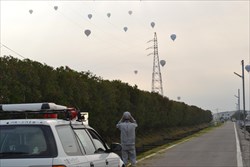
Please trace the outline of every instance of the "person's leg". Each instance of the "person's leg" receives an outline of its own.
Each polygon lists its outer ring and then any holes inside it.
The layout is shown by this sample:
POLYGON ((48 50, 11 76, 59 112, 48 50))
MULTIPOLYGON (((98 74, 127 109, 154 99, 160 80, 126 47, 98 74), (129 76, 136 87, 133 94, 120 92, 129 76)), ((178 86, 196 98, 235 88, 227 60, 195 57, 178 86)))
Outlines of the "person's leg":
POLYGON ((133 167, 136 166, 136 152, 135 148, 130 150, 129 151, 129 155, 131 162, 131 164, 133 167))
POLYGON ((127 164, 128 166, 128 155, 129 157, 128 152, 127 150, 122 150, 122 159, 126 167, 127 164))

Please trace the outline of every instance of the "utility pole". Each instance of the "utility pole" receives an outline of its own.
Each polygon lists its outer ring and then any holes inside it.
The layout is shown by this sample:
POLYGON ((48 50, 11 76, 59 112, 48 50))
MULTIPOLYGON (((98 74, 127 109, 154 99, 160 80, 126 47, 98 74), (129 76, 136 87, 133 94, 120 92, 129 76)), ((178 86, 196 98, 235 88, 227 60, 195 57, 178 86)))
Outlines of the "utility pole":
POLYGON ((239 73, 234 72, 234 74, 240 77, 241 79, 242 77, 242 85, 243 89, 242 87, 243 91, 242 89, 243 93, 243 115, 244 119, 243 117, 244 127, 244 135, 246 139, 246 125, 245 127, 246 121, 246 117, 245 102, 245 89, 244 74, 244 60, 241 61, 242 67, 242 75, 238 74, 239 73))
POLYGON ((152 90, 150 91, 158 93, 163 96, 163 92, 162 79, 160 67, 159 57, 158 52, 158 44, 156 32, 154 34, 154 39, 149 41, 148 40, 148 44, 150 42, 154 42, 154 43, 153 47, 150 47, 145 50, 153 48, 154 49, 153 53, 151 53, 147 55, 151 55, 153 54, 153 64, 152 81, 152 90))

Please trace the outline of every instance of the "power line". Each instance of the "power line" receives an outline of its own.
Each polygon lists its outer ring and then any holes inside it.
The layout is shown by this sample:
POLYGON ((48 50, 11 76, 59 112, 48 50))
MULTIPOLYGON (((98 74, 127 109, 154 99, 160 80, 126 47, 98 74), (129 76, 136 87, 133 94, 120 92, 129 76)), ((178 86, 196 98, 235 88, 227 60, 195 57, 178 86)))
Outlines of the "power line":
POLYGON ((26 59, 26 58, 17 52, 5 45, 1 43, 2 46, 13 52, 24 59, 26 59))

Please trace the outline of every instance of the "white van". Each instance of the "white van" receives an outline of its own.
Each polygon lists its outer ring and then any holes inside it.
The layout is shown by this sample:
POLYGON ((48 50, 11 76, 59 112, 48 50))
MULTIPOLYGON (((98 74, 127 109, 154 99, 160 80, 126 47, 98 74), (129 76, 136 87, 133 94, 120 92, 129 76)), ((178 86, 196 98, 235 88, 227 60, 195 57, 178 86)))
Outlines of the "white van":
POLYGON ((100 135, 92 128, 83 122, 79 113, 74 109, 52 103, 28 103, 26 104, 4 104, 0 105, 0 117, 21 117, 21 115, 28 117, 27 115, 33 114, 33 117, 40 117, 39 119, 35 118, 31 119, 13 119, 5 118, 4 120, 0 120, 0 166, 3 167, 125 167, 119 156, 114 151, 121 151, 121 145, 116 143, 112 144, 110 149, 100 135), (61 114, 62 114, 65 120, 55 118, 61 114))

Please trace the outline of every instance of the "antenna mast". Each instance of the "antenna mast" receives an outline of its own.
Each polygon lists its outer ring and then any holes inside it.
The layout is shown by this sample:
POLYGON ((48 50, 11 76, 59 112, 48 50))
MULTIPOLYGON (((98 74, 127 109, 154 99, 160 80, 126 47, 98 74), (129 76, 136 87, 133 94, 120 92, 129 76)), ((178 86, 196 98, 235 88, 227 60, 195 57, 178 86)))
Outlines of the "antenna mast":
MULTIPOLYGON (((154 34, 154 39, 147 42, 149 42, 153 41, 154 42, 154 46, 152 47, 146 48, 148 49, 152 48, 154 49, 153 56, 153 65, 152 82, 152 92, 154 92, 158 93, 163 96, 163 94, 162 79, 161 75, 159 59, 158 50, 158 45, 156 31, 154 34)), ((153 53, 148 54, 150 55, 153 53)))

